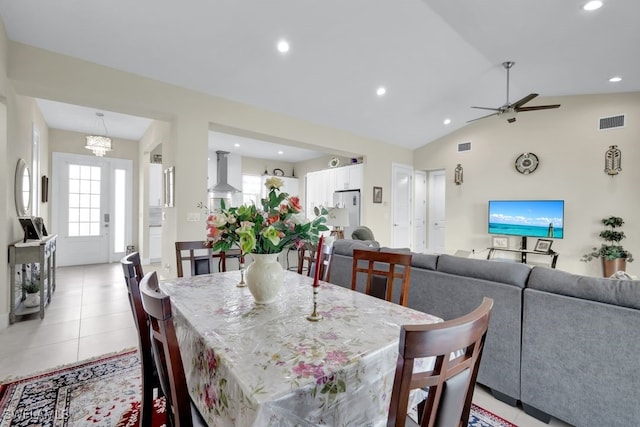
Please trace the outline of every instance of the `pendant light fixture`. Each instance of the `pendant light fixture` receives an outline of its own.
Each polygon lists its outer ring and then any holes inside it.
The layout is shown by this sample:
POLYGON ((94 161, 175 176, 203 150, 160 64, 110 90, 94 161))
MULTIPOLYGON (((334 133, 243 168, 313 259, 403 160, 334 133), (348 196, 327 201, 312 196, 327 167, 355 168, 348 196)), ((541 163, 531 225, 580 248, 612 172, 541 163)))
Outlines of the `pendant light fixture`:
POLYGON ((96 135, 90 135, 86 136, 86 143, 85 148, 91 150, 97 156, 101 157, 105 155, 107 151, 111 151, 111 144, 112 140, 107 135, 107 129, 106 124, 104 118, 104 114, 97 112, 96 115, 96 127, 98 130, 101 126, 104 131, 101 135, 98 131, 96 135))

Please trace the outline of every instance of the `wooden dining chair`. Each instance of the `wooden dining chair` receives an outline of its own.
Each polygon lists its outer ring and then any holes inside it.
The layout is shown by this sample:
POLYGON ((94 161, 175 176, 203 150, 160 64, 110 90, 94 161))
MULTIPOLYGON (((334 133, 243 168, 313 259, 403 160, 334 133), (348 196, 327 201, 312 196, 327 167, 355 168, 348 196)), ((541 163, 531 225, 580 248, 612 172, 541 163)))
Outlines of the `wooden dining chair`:
POLYGON ((382 297, 381 293, 385 293, 383 299, 393 302, 393 290, 395 279, 401 279, 401 286, 398 304, 407 306, 409 289, 412 255, 408 253, 383 252, 355 249, 353 255, 352 280, 351 279, 352 290, 357 290, 358 273, 362 273, 366 274, 365 294, 382 297), (361 266, 366 264, 366 268, 361 266), (378 288, 383 288, 380 292, 378 288))
POLYGON ((305 243, 298 251, 298 268, 297 270, 298 274, 305 274, 308 276, 312 276, 312 265, 315 259, 317 250, 317 246, 310 243, 305 243))
MULTIPOLYGON (((319 279, 326 282, 330 281, 331 269, 331 264, 333 253, 333 245, 323 245, 321 254, 320 255, 320 263, 319 279)), ((310 267, 309 276, 313 277, 315 273, 316 263, 315 258, 310 267)))
POLYGON ((184 273, 183 268, 183 261, 189 261, 191 276, 213 273, 213 258, 220 258, 220 271, 226 271, 226 260, 224 252, 212 253, 211 249, 205 246, 204 241, 200 240, 198 241, 179 241, 175 242, 175 246, 177 266, 177 276, 182 278, 184 273))
POLYGON ((158 371, 166 400, 166 413, 171 425, 175 427, 188 426, 207 426, 189 396, 185 374, 173 320, 170 298, 159 289, 156 271, 145 274, 140 283, 140 289, 143 307, 150 320, 150 338, 155 357, 158 362, 158 371))
POLYGON ((124 277, 128 292, 130 305, 138 333, 139 349, 141 368, 142 393, 140 426, 144 427, 148 427, 152 425, 152 416, 154 412, 153 402, 156 389, 161 396, 162 392, 154 360, 149 331, 149 322, 148 317, 143 307, 139 288, 139 284, 144 275, 138 251, 124 257, 120 260, 124 273, 124 277))
POLYGON ((485 297, 479 307, 465 316, 440 323, 421 325, 401 325, 398 356, 387 423, 387 427, 403 427, 407 424, 415 425, 411 419, 407 419, 409 397, 411 390, 428 388, 427 397, 418 415, 420 427, 445 426, 467 427, 473 394, 493 304, 493 300, 485 297), (433 370, 425 372, 413 372, 415 359, 435 357, 433 370))

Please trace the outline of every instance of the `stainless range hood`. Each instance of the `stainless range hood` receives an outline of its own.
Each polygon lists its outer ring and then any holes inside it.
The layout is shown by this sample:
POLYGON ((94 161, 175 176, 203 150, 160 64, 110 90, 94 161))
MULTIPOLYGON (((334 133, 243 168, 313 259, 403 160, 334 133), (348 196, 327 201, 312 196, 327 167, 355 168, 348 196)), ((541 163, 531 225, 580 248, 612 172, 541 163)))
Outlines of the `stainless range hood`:
POLYGON ((231 194, 240 192, 241 191, 227 183, 228 169, 228 160, 227 156, 230 152, 222 151, 216 151, 217 157, 217 183, 209 189, 210 197, 217 198, 229 198, 231 194))

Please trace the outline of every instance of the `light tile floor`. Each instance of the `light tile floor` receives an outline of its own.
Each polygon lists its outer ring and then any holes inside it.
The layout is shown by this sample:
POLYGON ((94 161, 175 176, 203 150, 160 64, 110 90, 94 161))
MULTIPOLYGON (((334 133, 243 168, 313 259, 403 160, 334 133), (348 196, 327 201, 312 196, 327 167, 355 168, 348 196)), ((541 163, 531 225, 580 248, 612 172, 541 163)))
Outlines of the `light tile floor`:
MULTIPOLYGON (((0 383, 9 378, 32 374, 63 365, 138 346, 137 333, 131 313, 121 267, 119 263, 70 267, 61 267, 56 270, 57 288, 42 320, 36 315, 24 317, 4 330, 0 330, 0 383)), ((507 405, 493 398, 485 387, 477 385, 474 396, 474 403, 521 427, 534 427, 547 425, 525 414, 521 409, 507 405)), ((568 426, 553 418, 549 426, 568 426)), ((149 271, 154 266, 146 266, 144 270, 149 271)))

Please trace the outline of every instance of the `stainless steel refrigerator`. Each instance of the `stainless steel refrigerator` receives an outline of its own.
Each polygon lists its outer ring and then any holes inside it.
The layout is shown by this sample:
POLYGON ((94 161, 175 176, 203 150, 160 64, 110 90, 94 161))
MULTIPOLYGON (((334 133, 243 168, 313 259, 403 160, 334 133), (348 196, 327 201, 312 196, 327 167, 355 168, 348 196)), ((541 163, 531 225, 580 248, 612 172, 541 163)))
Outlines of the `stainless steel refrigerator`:
POLYGON ((344 238, 350 239, 353 230, 360 225, 360 190, 346 190, 344 191, 335 191, 333 198, 334 206, 339 207, 344 207, 348 209, 349 219, 349 226, 344 228, 344 238))

